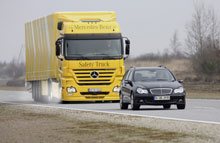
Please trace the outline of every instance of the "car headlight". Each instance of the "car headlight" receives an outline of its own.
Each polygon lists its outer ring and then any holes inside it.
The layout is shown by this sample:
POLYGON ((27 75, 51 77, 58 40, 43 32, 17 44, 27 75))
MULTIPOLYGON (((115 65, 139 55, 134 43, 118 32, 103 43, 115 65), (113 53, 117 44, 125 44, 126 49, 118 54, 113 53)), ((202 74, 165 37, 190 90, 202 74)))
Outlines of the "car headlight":
POLYGON ((137 88, 137 93, 142 94, 148 94, 148 90, 147 89, 137 88))
POLYGON ((184 92, 184 88, 182 87, 180 87, 176 89, 175 88, 174 93, 183 93, 184 92))
POLYGON ((113 89, 113 92, 119 92, 120 91, 120 87, 119 86, 115 86, 113 89))
POLYGON ((66 88, 68 93, 73 93, 77 92, 76 89, 77 88, 72 87, 68 87, 66 88))

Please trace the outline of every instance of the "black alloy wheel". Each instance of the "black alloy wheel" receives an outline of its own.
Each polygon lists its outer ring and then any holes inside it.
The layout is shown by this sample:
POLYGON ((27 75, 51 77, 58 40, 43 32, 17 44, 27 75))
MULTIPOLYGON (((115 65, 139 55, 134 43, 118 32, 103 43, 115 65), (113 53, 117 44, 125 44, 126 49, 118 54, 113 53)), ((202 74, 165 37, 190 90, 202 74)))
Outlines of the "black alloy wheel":
POLYGON ((131 109, 134 110, 139 110, 140 107, 141 106, 134 103, 134 97, 132 92, 131 97, 131 102, 130 100, 131 105, 131 109))
POLYGON ((120 92, 120 109, 128 109, 128 103, 124 103, 123 100, 123 96, 120 92))
POLYGON ((170 104, 166 104, 162 106, 164 107, 162 108, 166 109, 170 109, 171 105, 170 104))

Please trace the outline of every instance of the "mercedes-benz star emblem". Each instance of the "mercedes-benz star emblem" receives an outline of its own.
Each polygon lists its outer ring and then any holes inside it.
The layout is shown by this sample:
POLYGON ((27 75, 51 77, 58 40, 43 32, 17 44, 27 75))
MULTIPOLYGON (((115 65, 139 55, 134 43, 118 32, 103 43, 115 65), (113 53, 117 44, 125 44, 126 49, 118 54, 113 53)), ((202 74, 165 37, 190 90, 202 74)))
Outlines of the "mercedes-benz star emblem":
POLYGON ((98 72, 94 71, 92 72, 90 73, 92 74, 90 74, 92 78, 95 78, 93 79, 98 78, 99 74, 98 72))

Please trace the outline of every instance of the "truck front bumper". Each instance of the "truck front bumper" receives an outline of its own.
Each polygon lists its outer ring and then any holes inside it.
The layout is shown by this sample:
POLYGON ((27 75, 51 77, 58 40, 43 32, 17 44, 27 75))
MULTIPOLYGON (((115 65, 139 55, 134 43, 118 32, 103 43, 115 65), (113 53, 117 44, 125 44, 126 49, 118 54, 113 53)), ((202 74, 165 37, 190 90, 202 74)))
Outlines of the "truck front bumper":
POLYGON ((65 82, 65 84, 62 84, 62 100, 65 101, 109 101, 120 100, 119 93, 120 92, 113 92, 113 90, 116 86, 120 87, 121 80, 115 80, 114 82, 109 85, 79 85, 76 83, 72 81, 65 82), (74 87, 76 90, 76 92, 72 93, 67 92, 67 87, 74 87), (91 89, 97 90, 99 91, 88 91, 91 89))

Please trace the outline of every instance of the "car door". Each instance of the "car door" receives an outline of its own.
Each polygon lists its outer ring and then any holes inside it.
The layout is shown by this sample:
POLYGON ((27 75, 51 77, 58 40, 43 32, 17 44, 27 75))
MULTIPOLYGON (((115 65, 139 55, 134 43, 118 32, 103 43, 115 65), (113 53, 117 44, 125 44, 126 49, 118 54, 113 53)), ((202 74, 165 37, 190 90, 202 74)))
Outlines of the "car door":
POLYGON ((128 70, 125 74, 121 83, 121 91, 122 95, 125 95, 126 89, 126 87, 125 80, 129 79, 128 78, 128 76, 130 72, 130 70, 128 70))
POLYGON ((130 100, 130 96, 132 91, 133 86, 129 83, 126 82, 126 79, 128 81, 132 81, 133 77, 133 70, 130 70, 130 71, 127 77, 126 78, 125 82, 124 83, 124 94, 122 94, 126 97, 124 98, 130 100))

